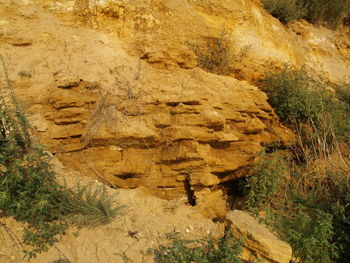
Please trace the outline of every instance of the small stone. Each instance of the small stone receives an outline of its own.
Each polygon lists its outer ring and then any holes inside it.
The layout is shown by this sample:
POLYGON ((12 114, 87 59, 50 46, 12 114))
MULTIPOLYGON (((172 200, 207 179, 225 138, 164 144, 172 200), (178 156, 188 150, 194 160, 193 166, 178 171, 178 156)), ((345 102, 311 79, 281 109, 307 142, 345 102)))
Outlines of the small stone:
POLYGON ((32 76, 32 74, 28 71, 26 71, 22 70, 18 72, 18 76, 27 78, 31 78, 32 76))

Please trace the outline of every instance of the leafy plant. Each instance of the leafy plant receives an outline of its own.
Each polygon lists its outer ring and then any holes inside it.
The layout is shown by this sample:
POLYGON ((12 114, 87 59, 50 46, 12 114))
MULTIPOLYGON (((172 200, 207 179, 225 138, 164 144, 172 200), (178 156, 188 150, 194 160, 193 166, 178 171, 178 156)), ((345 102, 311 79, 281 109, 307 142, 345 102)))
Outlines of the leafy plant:
POLYGON ((336 28, 340 25, 345 22, 349 19, 350 11, 350 4, 349 0, 263 0, 262 2, 267 11, 272 15, 277 18, 283 23, 286 24, 291 21, 303 18, 307 20, 312 23, 323 24, 331 28, 336 28))
POLYGON ((304 69, 298 70, 286 65, 282 72, 271 74, 268 75, 265 81, 267 94, 271 105, 275 110, 276 114, 280 117, 283 122, 288 123, 292 123, 296 121, 301 122, 307 122, 311 118, 316 121, 317 116, 322 110, 322 91, 317 84, 309 77, 304 69))
POLYGON ((306 7, 307 11, 305 18, 309 21, 313 23, 322 23, 332 28, 336 28, 345 21, 346 17, 348 17, 350 13, 350 0, 301 0, 306 7))
POLYGON ((348 174, 341 172, 326 172, 321 175, 312 171, 308 171, 307 167, 299 167, 294 162, 292 166, 288 165, 287 159, 284 159, 283 165, 276 163, 276 153, 264 155, 253 170, 254 177, 249 178, 247 187, 249 191, 244 208, 258 216, 260 211, 265 211, 265 216, 261 219, 278 233, 280 237, 292 246, 294 255, 307 263, 315 262, 326 263, 336 259, 340 262, 348 262, 350 245, 350 186, 348 174), (289 176, 280 176, 287 173, 289 176), (278 167, 284 167, 279 171, 278 167))
MULTIPOLYGON (((336 172, 328 171, 321 175, 319 171, 316 173, 307 171, 306 168, 293 168, 299 171, 291 170, 293 176, 288 184, 286 198, 290 201, 288 211, 283 216, 286 221, 295 221, 296 216, 303 214, 307 215, 312 218, 314 223, 325 227, 331 225, 331 230, 327 239, 326 234, 322 235, 317 234, 314 237, 321 241, 321 237, 324 239, 322 244, 330 247, 322 249, 328 253, 328 257, 334 259, 338 259, 339 262, 348 262, 349 258, 350 240, 350 200, 348 196, 350 191, 349 174, 340 171, 336 172), (299 208, 293 211, 293 207, 299 208)), ((308 256, 313 254, 316 258, 317 251, 310 251, 308 256)), ((301 230, 303 228, 296 228, 301 225, 297 222, 295 228, 301 230)), ((315 226, 311 225, 308 228, 316 230, 315 226)), ((311 233, 305 233, 302 235, 308 235, 311 233)), ((281 226, 281 230, 286 227, 281 226)), ((308 240, 305 236, 304 240, 308 240)))
POLYGON ((0 56, 3 66, 7 87, 6 89, 1 90, 0 103, 0 165, 2 169, 0 169, 0 208, 6 215, 15 217, 17 220, 28 223, 29 225, 24 234, 23 239, 25 245, 33 246, 33 250, 26 250, 27 255, 30 259, 38 252, 46 251, 50 245, 57 241, 56 235, 64 233, 65 224, 56 220, 60 210, 59 206, 56 205, 60 197, 61 187, 55 182, 54 173, 49 164, 48 159, 48 155, 39 147, 32 146, 28 133, 28 123, 15 99, 12 86, 8 76, 4 62, 0 56))
POLYGON ((195 262, 208 263, 238 263, 243 262, 237 257, 240 255, 242 248, 242 241, 234 238, 231 232, 227 232, 225 236, 216 244, 212 238, 196 240, 188 240, 181 238, 178 233, 168 235, 167 238, 172 241, 171 246, 160 246, 158 249, 151 251, 155 253, 155 262, 160 263, 191 263, 195 262))
POLYGON ((298 140, 297 148, 294 150, 301 160, 307 160, 319 155, 329 155, 339 142, 348 142, 350 138, 350 121, 349 106, 328 91, 326 85, 320 81, 316 81, 309 77, 304 69, 297 70, 287 66, 282 72, 269 75, 265 82, 266 86, 265 90, 269 98, 269 102, 283 122, 291 127, 296 132, 298 140))
POLYGON ((335 89, 337 98, 347 104, 348 108, 348 111, 350 111, 350 85, 337 85, 335 89))
POLYGON ((302 262, 309 263, 317 262, 322 263, 328 263, 330 260, 338 257, 337 247, 333 240, 335 235, 332 215, 321 210, 315 210, 311 217, 310 215, 310 211, 305 211, 302 209, 297 209, 294 213, 290 213, 290 211, 285 211, 285 214, 275 218, 275 224, 274 226, 278 231, 281 237, 292 246, 293 250, 294 256, 302 259, 302 262))
MULTIPOLYGON (((268 75, 265 90, 268 95, 270 103, 283 122, 296 132, 297 144, 289 150, 293 159, 289 165, 285 164, 285 172, 288 176, 279 178, 283 181, 271 186, 259 177, 249 180, 249 192, 245 208, 251 211, 264 209, 267 213, 265 220, 275 228, 282 238, 290 243, 296 256, 301 258, 302 262, 328 262, 337 258, 341 262, 348 262, 349 258, 350 239, 349 224, 350 218, 348 194, 350 190, 349 179, 350 170, 340 170, 329 161, 329 171, 310 171, 310 166, 318 157, 329 158, 340 143, 346 144, 350 142, 350 133, 349 90, 346 85, 335 87, 336 93, 327 92, 333 87, 327 87, 324 83, 311 79, 303 69, 299 70, 286 66, 282 72, 268 75), (265 191, 270 188, 275 191, 265 191)), ((271 180, 266 179, 270 184, 277 167, 265 165, 261 173, 271 180)), ((274 162, 274 155, 270 155, 265 158, 270 158, 270 163, 274 162)), ((255 166, 260 169, 259 163, 255 166)))
POLYGON ((261 158, 258 163, 254 167, 251 176, 247 180, 245 186, 248 189, 249 193, 247 200, 245 202, 245 206, 252 212, 257 212, 258 210, 271 204, 275 198, 277 192, 280 188, 284 178, 287 167, 285 157, 279 154, 270 155, 262 154, 261 158))

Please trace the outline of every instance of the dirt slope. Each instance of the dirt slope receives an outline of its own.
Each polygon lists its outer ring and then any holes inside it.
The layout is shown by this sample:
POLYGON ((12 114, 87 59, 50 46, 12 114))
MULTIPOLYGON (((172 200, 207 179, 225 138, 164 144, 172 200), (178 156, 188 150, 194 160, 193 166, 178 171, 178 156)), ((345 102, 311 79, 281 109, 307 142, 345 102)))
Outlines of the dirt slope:
MULTIPOLYGON (((116 190, 107 188, 108 193, 115 196, 115 206, 124 206, 122 215, 116 218, 114 222, 104 226, 80 229, 70 228, 63 237, 61 242, 57 244, 46 253, 41 254, 31 263, 52 263, 56 262, 85 263, 113 263, 124 262, 123 256, 127 257, 134 262, 153 262, 153 256, 143 255, 150 248, 155 248, 167 242, 166 234, 172 232, 179 232, 187 238, 202 238, 209 234, 215 237, 222 237, 225 225, 218 223, 214 223, 209 219, 203 217, 196 208, 184 205, 181 200, 167 201, 151 196, 142 189, 128 190, 116 190), (138 232, 134 237, 129 232, 138 232)), ((14 263, 21 262, 22 254, 17 251, 22 249, 18 243, 11 240, 2 227, 0 242, 0 263, 14 263)), ((68 186, 74 186, 79 182, 83 186, 89 183, 97 186, 101 184, 66 168, 57 160, 55 166, 59 176, 59 180, 65 180, 68 186)), ((24 226, 9 218, 2 218, 0 223, 4 223, 19 238, 21 238, 21 232, 24 226)))

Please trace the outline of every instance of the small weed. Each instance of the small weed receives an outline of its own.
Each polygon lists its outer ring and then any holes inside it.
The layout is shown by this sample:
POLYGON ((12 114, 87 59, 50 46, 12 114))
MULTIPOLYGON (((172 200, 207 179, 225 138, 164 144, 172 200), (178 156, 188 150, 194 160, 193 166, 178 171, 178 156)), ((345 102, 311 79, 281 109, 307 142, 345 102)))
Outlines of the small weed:
POLYGON ((188 240, 184 239, 177 233, 168 234, 167 238, 172 241, 171 246, 160 246, 159 248, 151 251, 155 254, 155 263, 191 263, 195 262, 208 263, 239 263, 243 262, 238 257, 242 250, 242 240, 235 239, 230 232, 227 232, 225 236, 220 240, 216 244, 212 238, 196 240, 188 240))
POLYGON ((238 53, 233 50, 232 43, 225 28, 224 27, 219 37, 207 37, 202 45, 187 43, 193 50, 197 57, 199 67, 209 72, 221 75, 229 75, 235 71, 235 64, 240 62, 246 57, 250 47, 248 46, 243 47, 238 53))

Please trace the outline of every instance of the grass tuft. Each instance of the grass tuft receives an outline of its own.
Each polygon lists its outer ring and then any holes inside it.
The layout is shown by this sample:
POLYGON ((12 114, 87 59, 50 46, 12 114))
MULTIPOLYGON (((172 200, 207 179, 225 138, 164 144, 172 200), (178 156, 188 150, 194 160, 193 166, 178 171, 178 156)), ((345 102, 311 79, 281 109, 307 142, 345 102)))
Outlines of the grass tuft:
POLYGON ((114 198, 107 193, 107 186, 94 186, 90 184, 83 186, 78 185, 73 189, 65 189, 64 194, 63 200, 60 201, 63 206, 64 214, 64 220, 79 226, 95 226, 101 224, 107 224, 112 220, 118 215, 122 215, 122 207, 120 206, 114 207, 114 198))

